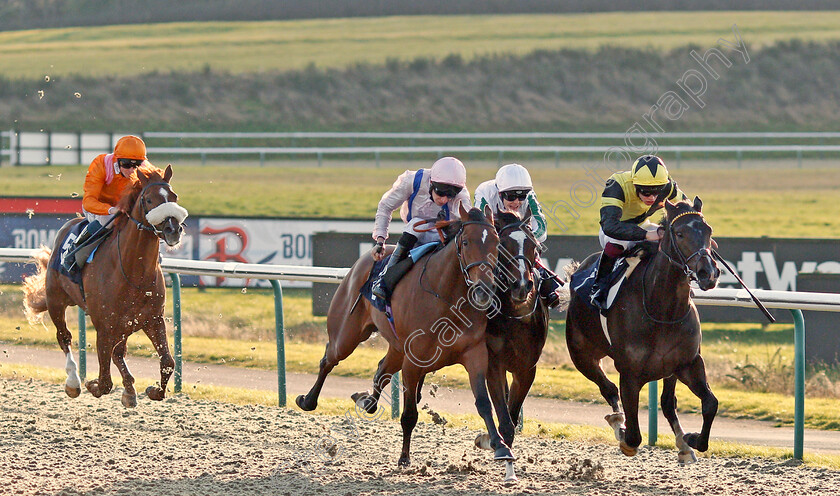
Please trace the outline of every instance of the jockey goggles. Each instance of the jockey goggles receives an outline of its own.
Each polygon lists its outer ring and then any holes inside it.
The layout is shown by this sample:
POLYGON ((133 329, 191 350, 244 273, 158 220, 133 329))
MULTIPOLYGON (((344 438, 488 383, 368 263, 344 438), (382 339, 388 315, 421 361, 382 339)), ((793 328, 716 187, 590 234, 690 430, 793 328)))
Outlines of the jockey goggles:
POLYGON ((118 161, 119 167, 125 169, 130 169, 139 167, 143 162, 143 160, 120 158, 118 161))
POLYGON ((636 185, 636 193, 641 196, 658 196, 664 189, 665 185, 661 186, 640 186, 636 185))
POLYGON ((531 190, 510 190, 499 193, 502 199, 508 201, 524 201, 527 197, 530 191, 531 190))
POLYGON ((432 190, 439 196, 444 197, 453 198, 458 195, 463 188, 453 185, 438 183, 432 183, 432 190))

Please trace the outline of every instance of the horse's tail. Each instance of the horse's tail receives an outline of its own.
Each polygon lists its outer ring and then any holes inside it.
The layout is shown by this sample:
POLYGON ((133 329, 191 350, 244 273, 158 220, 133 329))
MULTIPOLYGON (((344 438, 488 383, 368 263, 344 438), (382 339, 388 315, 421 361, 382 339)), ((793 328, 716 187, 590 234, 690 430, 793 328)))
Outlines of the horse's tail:
POLYGON ((27 319, 31 324, 40 323, 43 317, 43 313, 47 311, 46 285, 46 280, 47 268, 51 253, 51 249, 43 245, 33 256, 30 262, 36 264, 36 273, 24 279, 23 283, 24 301, 23 300, 25 314, 27 319))
POLYGON ((559 306, 555 309, 561 312, 567 310, 570 304, 571 296, 571 275, 577 270, 580 265, 580 263, 576 261, 571 261, 563 267, 564 279, 566 282, 558 291, 560 297, 559 302, 559 306))

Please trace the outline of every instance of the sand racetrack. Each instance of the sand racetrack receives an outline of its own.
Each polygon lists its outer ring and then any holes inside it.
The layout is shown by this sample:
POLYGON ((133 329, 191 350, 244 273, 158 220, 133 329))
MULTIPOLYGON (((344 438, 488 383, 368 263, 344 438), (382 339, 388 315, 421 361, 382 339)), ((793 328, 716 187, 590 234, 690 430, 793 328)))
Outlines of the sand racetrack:
POLYGON ((490 454, 472 447, 476 432, 419 422, 412 441, 412 467, 400 470, 397 466, 402 431, 398 423, 359 417, 351 408, 345 417, 310 415, 291 409, 197 401, 180 394, 159 403, 139 394, 138 407, 129 411, 120 405, 120 389, 98 400, 86 392, 76 399, 67 398, 61 386, 31 380, 19 381, 0 378, 0 491, 4 494, 65 494, 231 495, 252 494, 295 495, 419 494, 571 494, 594 495, 644 494, 765 495, 834 494, 840 486, 840 472, 803 466, 793 460, 703 458, 689 467, 677 466, 676 451, 642 446, 637 457, 627 458, 614 446, 521 437, 514 446, 519 482, 503 483, 503 466, 492 461, 490 454))

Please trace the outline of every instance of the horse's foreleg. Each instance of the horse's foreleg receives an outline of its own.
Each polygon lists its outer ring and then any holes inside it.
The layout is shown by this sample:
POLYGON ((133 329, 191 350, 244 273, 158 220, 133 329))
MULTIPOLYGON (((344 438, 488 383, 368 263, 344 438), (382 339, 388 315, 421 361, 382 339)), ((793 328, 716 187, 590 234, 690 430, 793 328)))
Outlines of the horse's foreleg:
POLYGON ((416 398, 420 378, 421 374, 419 369, 408 360, 404 360, 402 370, 403 370, 402 379, 404 388, 403 399, 403 412, 401 416, 401 423, 403 434, 403 443, 400 457, 398 461, 398 466, 406 466, 410 465, 410 450, 411 436, 418 419, 418 414, 416 398))
POLYGON ((156 318, 151 329, 145 331, 153 345, 160 358, 160 386, 153 385, 146 388, 145 392, 149 398, 156 401, 162 401, 165 397, 167 384, 174 370, 175 362, 171 354, 166 337, 166 328, 164 318, 156 318))
POLYGON ((620 388, 621 402, 624 407, 626 427, 624 433, 624 439, 620 441, 620 448, 623 453, 628 456, 633 456, 637 453, 637 449, 640 444, 642 439, 638 419, 638 407, 639 395, 641 388, 639 381, 635 379, 627 379, 625 374, 620 376, 620 388))
POLYGON ((85 386, 94 397, 99 397, 110 392, 113 386, 110 373, 112 350, 113 352, 114 342, 105 323, 92 322, 97 330, 97 337, 96 344, 99 367, 99 374, 98 378, 90 381, 86 381, 85 386))
MULTIPOLYGON (((499 423, 499 433, 508 447, 511 447, 514 439, 515 431, 515 423, 508 409, 508 404, 506 400, 507 379, 504 368, 497 362, 492 363, 494 364, 488 366, 487 375, 487 384, 490 397, 494 406, 499 423)), ((480 434, 475 441, 476 446, 483 449, 490 450, 491 446, 489 434, 480 434)))
POLYGON ((508 399, 508 407, 510 416, 515 427, 520 421, 521 411, 525 399, 535 378, 536 371, 536 367, 532 367, 525 371, 519 371, 513 374, 513 378, 508 399))
POLYGON ((693 449, 683 440, 684 432, 677 416, 677 402, 675 394, 676 376, 672 375, 663 379, 663 389, 660 399, 662 412, 669 423, 675 436, 675 444, 679 451, 678 456, 678 460, 680 464, 688 464, 696 462, 696 456, 693 449))
POLYGON ((708 442, 712 424, 718 408, 718 401, 710 389, 706 377, 704 362, 701 356, 697 355, 690 365, 676 372, 677 376, 701 401, 701 405, 703 420, 702 428, 700 433, 692 433, 686 434, 683 438, 688 445, 704 453, 708 448, 708 442))
POLYGON ((122 377, 124 389, 121 399, 122 404, 127 408, 131 408, 136 407, 137 401, 136 392, 134 386, 135 379, 131 374, 125 362, 126 343, 128 336, 123 335, 113 348, 112 359, 122 377))
MULTIPOLYGON (((363 409, 370 414, 375 414, 378 408, 378 404, 381 393, 390 382, 393 374, 399 371, 402 365, 404 355, 397 348, 389 347, 388 351, 379 364, 373 380, 373 393, 368 393, 367 391, 354 393, 351 397, 358 407, 363 409)), ((400 398, 390 398, 391 402, 400 400, 400 398)), ((423 386, 419 385, 418 390, 423 386)))
POLYGON ((78 373, 78 367, 76 363, 71 349, 72 341, 72 335, 67 327, 65 314, 67 307, 66 305, 50 305, 48 301, 48 310, 50 317, 56 328, 56 338, 60 347, 65 354, 65 370, 67 374, 67 378, 65 384, 65 391, 68 396, 72 398, 78 397, 81 392, 81 379, 78 373))
POLYGON ((596 384, 599 388, 600 392, 612 409, 612 413, 604 418, 614 430, 617 441, 622 441, 625 429, 625 417, 621 409, 619 401, 619 392, 616 386, 604 373, 600 365, 601 357, 590 354, 586 348, 591 345, 571 339, 567 330, 567 342, 570 356, 576 368, 587 378, 596 384))
POLYGON ((494 452, 494 460, 513 460, 514 458, 509 448, 496 429, 492 413, 492 407, 487 388, 486 377, 488 367, 487 344, 481 343, 463 354, 462 361, 468 373, 477 411, 484 421, 489 435, 490 447, 494 452))

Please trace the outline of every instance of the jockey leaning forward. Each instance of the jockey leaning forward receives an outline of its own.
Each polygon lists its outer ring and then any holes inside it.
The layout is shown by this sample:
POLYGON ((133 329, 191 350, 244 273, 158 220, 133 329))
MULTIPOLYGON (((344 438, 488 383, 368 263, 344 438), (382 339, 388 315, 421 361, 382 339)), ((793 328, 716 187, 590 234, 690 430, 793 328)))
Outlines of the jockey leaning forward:
MULTIPOLYGON (((524 218, 530 210, 531 215, 530 226, 535 238, 540 242, 545 241, 547 234, 547 224, 533 188, 531 177, 526 168, 518 164, 509 164, 501 167, 497 172, 495 179, 486 181, 480 184, 475 192, 475 206, 483 210, 485 206, 489 206, 494 211, 502 212, 506 211, 518 213, 520 218, 524 218)), ((560 284, 555 274, 542 265, 538 254, 535 267, 540 277, 539 293, 548 307, 553 308, 560 304, 560 297, 558 291, 560 284)))
POLYGON ((382 197, 378 205, 372 237, 376 242, 370 253, 377 262, 384 258, 384 243, 388 236, 388 230, 393 212, 399 208, 401 217, 405 224, 404 230, 382 276, 375 283, 371 293, 382 299, 389 299, 396 283, 412 266, 407 263, 395 267, 398 263, 406 259, 410 250, 418 243, 423 244, 437 240, 439 235, 433 230, 425 232, 416 230, 432 219, 449 220, 451 213, 459 211, 459 206, 469 209, 471 204, 469 192, 466 188, 466 171, 462 162, 454 157, 445 157, 436 161, 431 168, 414 171, 407 170, 397 178, 392 187, 382 197))
POLYGON ((630 170, 613 174, 607 181, 601 199, 599 240, 603 249, 599 262, 591 296, 591 303, 602 310, 606 304, 609 276, 617 259, 628 249, 643 241, 658 242, 661 236, 657 231, 659 225, 648 220, 652 215, 663 207, 665 199, 678 202, 687 198, 671 178, 662 159, 657 156, 646 155, 637 159, 630 170))

